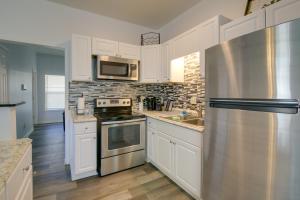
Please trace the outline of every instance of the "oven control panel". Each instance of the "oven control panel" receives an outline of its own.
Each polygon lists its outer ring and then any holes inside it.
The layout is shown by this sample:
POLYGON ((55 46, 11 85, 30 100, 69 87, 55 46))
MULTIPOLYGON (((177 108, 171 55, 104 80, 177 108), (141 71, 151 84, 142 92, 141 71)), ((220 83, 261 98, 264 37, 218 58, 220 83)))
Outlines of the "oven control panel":
POLYGON ((126 107, 131 106, 131 99, 97 99, 96 102, 96 107, 126 107))

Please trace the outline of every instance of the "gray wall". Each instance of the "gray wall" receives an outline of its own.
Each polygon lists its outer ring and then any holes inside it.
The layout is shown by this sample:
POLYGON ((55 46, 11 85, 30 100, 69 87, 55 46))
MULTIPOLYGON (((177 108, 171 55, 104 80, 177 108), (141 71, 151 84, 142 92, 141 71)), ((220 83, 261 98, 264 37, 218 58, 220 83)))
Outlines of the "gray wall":
POLYGON ((32 92, 32 70, 35 65, 35 53, 30 49, 26 47, 16 47, 12 45, 7 48, 9 49, 7 62, 8 70, 8 86, 9 101, 14 102, 25 101, 26 103, 17 107, 17 111, 16 115, 17 121, 17 137, 20 138, 30 134, 33 130, 32 92), (27 90, 21 90, 21 84, 25 84, 27 90))
POLYGON ((65 65, 64 56, 56 55, 41 54, 37 54, 36 59, 37 57, 37 122, 38 124, 49 123, 62 122, 62 112, 64 111, 46 111, 45 108, 45 75, 63 75, 64 77, 65 73, 64 67, 65 65))

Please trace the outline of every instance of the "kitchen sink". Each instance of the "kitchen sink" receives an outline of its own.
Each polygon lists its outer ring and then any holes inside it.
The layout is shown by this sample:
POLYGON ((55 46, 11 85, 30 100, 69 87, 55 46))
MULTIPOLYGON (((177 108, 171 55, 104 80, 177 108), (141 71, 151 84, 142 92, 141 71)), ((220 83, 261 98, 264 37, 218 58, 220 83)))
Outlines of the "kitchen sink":
POLYGON ((161 117, 163 118, 174 121, 179 122, 185 123, 193 125, 202 126, 204 126, 204 119, 198 117, 192 116, 186 116, 184 117, 176 115, 176 116, 161 117))
POLYGON ((204 120, 200 118, 196 118, 194 119, 184 120, 181 122, 186 123, 199 126, 204 126, 204 120))

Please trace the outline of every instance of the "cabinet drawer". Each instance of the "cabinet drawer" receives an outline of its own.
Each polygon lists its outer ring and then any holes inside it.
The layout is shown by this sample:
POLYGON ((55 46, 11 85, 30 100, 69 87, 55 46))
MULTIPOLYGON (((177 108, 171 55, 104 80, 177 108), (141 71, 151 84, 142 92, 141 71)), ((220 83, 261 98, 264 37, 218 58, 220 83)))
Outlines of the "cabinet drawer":
POLYGON ((11 199, 12 200, 16 199, 21 196, 22 189, 25 179, 28 175, 28 173, 31 173, 32 168, 31 163, 32 165, 32 150, 31 146, 30 146, 25 153, 21 160, 18 164, 16 168, 12 174, 9 178, 7 182, 7 199, 11 199))
POLYGON ((162 121, 147 117, 147 123, 148 127, 160 132, 176 138, 201 148, 202 146, 202 137, 201 133, 198 132, 187 128, 182 127, 177 125, 162 121))
POLYGON ((75 133, 78 134, 92 133, 96 133, 97 129, 96 126, 96 122, 87 122, 83 123, 75 123, 74 125, 75 133))

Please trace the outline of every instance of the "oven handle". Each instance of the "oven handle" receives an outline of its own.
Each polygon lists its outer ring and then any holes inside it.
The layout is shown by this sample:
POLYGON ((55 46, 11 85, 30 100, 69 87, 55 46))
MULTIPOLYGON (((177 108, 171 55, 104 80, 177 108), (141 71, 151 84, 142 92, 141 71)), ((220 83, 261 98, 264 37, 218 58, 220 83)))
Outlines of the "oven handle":
POLYGON ((145 118, 141 118, 139 119, 129 120, 119 121, 115 121, 103 122, 100 124, 104 125, 119 124, 127 123, 136 122, 144 121, 147 119, 145 118))

